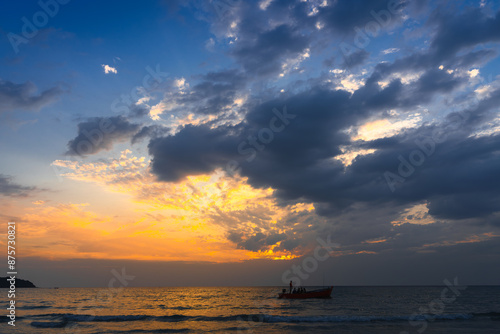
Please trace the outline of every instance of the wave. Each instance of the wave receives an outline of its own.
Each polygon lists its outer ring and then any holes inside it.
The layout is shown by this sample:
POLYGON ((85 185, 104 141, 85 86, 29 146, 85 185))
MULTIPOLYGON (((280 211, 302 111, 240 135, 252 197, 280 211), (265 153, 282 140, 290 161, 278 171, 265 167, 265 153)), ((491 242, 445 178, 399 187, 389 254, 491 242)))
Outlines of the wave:
POLYGON ((286 323, 346 323, 369 322, 387 322, 410 321, 435 321, 458 320, 467 320, 475 318, 487 317, 491 319, 495 319, 500 318, 500 313, 494 312, 489 312, 485 313, 465 313, 433 315, 429 314, 409 315, 381 316, 363 316, 341 315, 313 316, 299 316, 260 314, 243 314, 227 316, 198 316, 176 315, 155 316, 151 315, 100 315, 96 316, 77 314, 53 314, 36 315, 38 319, 46 317, 51 317, 51 322, 44 322, 36 321, 32 322, 32 326, 37 327, 47 326, 47 327, 65 324, 72 322, 118 322, 141 321, 175 322, 190 321, 219 322, 226 322, 230 321, 243 322, 286 323))
POLYGON ((307 322, 315 323, 322 322, 365 322, 386 322, 409 321, 438 320, 465 320, 475 317, 471 314, 454 314, 432 315, 428 315, 420 314, 422 315, 388 316, 264 316, 264 322, 288 322, 292 323, 307 322))
POLYGON ((43 309, 52 308, 52 306, 44 305, 36 305, 34 306, 18 306, 17 309, 29 310, 36 309, 43 309))
POLYGON ((473 313, 474 316, 479 317, 486 317, 490 318, 494 320, 500 320, 500 312, 486 312, 484 313, 473 313))
POLYGON ((66 326, 67 324, 67 322, 59 322, 61 321, 55 322, 43 322, 33 321, 32 323, 31 321, 31 326, 38 328, 61 328, 66 326))
POLYGON ((159 305, 159 308, 163 309, 180 310, 191 310, 196 308, 190 307, 179 306, 175 307, 170 307, 166 305, 159 305))
MULTIPOLYGON (((126 334, 135 333, 144 333, 148 334, 155 333, 181 333, 192 332, 192 330, 188 328, 174 329, 162 328, 164 329, 151 329, 145 330, 139 329, 131 330, 127 330, 117 333, 128 333, 126 334)), ((116 333, 118 332, 114 332, 112 333, 116 333)))
POLYGON ((117 315, 101 316, 81 315, 67 314, 62 316, 63 320, 70 322, 115 322, 136 321, 147 320, 152 317, 145 315, 117 315))

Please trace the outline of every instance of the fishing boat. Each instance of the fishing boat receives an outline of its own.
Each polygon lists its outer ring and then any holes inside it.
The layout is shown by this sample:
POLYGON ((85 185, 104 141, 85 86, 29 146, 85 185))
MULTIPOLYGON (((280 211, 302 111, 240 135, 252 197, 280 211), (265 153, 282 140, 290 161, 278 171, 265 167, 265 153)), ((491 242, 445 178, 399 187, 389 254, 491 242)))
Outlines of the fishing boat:
POLYGON ((300 292, 294 292, 290 293, 285 289, 283 289, 282 293, 279 293, 278 298, 279 299, 297 299, 320 298, 331 298, 331 294, 333 287, 333 286, 325 288, 310 291, 300 292))

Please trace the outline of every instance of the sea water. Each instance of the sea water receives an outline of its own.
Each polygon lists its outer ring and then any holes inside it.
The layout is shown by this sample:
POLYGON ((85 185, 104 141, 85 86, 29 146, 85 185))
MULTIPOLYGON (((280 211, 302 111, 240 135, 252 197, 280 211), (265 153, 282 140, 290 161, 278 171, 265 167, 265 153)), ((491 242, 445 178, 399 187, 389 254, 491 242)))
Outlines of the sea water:
POLYGON ((8 324, 7 303, 2 303, 3 315, 0 325, 0 333, 211 333, 398 333, 500 333, 500 287, 481 287, 471 286, 453 290, 445 286, 428 287, 334 287, 331 299, 285 300, 276 299, 282 287, 172 287, 105 289, 92 288, 28 289, 18 289, 16 296, 16 315, 15 328, 8 324))

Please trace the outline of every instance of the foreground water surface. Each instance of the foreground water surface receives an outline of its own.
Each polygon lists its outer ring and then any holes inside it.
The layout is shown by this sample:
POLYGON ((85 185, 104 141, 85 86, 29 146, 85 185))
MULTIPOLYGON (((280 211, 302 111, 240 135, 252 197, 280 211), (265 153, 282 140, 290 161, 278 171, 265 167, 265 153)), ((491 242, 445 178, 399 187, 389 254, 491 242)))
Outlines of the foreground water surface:
MULTIPOLYGON (((16 296, 16 316, 15 329, 8 324, 9 319, 4 315, 0 324, 0 333, 201 333, 205 332, 224 333, 297 333, 305 332, 330 333, 500 333, 500 287, 469 287, 458 289, 437 286, 433 287, 335 287, 330 300, 280 300, 275 297, 282 287, 139 288, 105 289, 94 288, 18 289, 16 296)), ((2 302, 2 309, 6 315, 8 303, 2 302)), ((7 296, 7 289, 1 289, 1 293, 7 296)))

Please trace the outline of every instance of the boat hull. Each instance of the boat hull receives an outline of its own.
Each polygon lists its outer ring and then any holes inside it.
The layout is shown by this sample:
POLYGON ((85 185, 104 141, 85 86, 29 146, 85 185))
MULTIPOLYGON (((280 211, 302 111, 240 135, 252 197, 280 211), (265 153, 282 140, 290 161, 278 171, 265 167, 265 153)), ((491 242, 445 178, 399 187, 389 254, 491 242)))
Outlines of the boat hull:
POLYGON ((279 299, 299 299, 320 298, 331 298, 331 294, 333 287, 329 287, 329 288, 302 293, 279 293, 278 298, 279 299))

